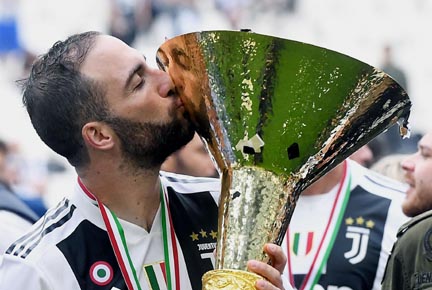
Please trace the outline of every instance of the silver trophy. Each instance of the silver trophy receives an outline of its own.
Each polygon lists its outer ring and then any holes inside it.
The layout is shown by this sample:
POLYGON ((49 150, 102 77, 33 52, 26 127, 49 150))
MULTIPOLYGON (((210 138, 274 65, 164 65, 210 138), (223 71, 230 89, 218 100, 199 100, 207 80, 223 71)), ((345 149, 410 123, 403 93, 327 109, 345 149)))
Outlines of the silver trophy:
POLYGON ((247 271, 246 261, 253 259, 269 262, 269 258, 263 251, 264 244, 270 242, 281 244, 300 193, 308 186, 373 138, 394 124, 399 123, 402 135, 407 134, 407 123, 411 104, 406 92, 388 75, 362 62, 340 53, 312 45, 280 38, 243 31, 205 31, 181 35, 168 40, 159 48, 157 55, 158 66, 169 73, 188 112, 222 176, 221 194, 215 270, 205 274, 203 278, 203 289, 255 289, 254 285, 259 276, 247 271))

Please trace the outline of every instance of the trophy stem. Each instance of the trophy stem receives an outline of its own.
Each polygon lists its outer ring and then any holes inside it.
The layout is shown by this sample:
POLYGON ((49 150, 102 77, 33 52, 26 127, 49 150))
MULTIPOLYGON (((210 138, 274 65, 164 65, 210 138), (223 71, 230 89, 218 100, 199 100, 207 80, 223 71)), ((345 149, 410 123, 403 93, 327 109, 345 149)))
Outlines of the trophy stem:
POLYGON ((247 270, 247 262, 252 259, 269 262, 268 256, 264 253, 263 248, 265 244, 276 240, 282 228, 283 223, 286 219, 287 203, 291 194, 285 187, 286 178, 264 169, 252 166, 237 167, 233 166, 232 171, 224 172, 222 178, 222 192, 219 216, 219 234, 216 257, 216 269, 224 269, 247 270))

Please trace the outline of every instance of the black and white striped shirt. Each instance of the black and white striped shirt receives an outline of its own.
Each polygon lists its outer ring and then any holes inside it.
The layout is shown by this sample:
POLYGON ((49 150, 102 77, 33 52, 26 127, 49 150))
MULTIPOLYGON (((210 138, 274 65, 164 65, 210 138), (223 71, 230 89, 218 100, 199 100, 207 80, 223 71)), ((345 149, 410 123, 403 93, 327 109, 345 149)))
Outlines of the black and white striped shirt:
MULTIPOLYGON (((125 283, 116 261, 99 208, 89 198, 77 183, 73 196, 64 199, 55 207, 50 209, 28 232, 9 247, 5 254, 3 263, 0 267, 0 289, 68 290, 85 289, 126 289, 125 283)), ((161 172, 161 181, 168 195, 169 207, 174 229, 180 246, 178 258, 180 266, 184 269, 180 282, 181 289, 201 289, 201 276, 207 271, 213 269, 212 254, 216 244, 217 222, 217 205, 220 189, 219 179, 193 177, 161 172)), ((159 267, 164 258, 162 237, 161 214, 159 209, 150 232, 134 224, 121 220, 127 241, 128 248, 141 285, 147 283, 149 266, 161 283, 160 287, 164 290, 163 274, 159 267)))

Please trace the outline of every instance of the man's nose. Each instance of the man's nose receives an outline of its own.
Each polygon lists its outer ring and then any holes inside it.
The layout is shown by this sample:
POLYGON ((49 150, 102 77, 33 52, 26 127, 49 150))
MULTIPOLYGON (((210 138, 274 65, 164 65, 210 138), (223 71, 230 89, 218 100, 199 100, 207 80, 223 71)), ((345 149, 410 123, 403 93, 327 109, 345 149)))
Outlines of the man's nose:
POLYGON ((158 86, 158 92, 161 97, 169 97, 175 94, 175 86, 170 76, 167 72, 158 69, 154 69, 154 76, 157 80, 158 86))
POLYGON ((412 159, 412 157, 410 157, 405 159, 401 162, 401 166, 403 170, 408 172, 409 170, 409 172, 413 171, 415 167, 415 163, 412 159))

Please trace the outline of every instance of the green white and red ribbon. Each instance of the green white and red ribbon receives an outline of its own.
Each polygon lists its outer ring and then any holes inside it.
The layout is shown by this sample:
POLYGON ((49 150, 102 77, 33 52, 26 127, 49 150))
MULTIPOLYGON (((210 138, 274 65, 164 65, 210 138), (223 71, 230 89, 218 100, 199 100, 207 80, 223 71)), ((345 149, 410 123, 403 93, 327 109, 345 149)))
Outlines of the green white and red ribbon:
POLYGON ((178 249, 179 245, 178 245, 172 221, 171 215, 169 209, 168 201, 168 197, 166 193, 161 189, 161 215, 163 232, 164 248, 165 265, 166 271, 167 285, 167 289, 170 290, 175 289, 180 290, 180 273, 178 249))
MULTIPOLYGON (((92 194, 78 178, 78 183, 87 196, 97 204, 99 208, 110 239, 111 244, 123 277, 125 281, 126 285, 129 290, 153 290, 159 281, 153 280, 149 281, 149 285, 140 285, 138 276, 129 253, 126 239, 123 228, 116 215, 100 201, 97 197, 92 194)), ((180 274, 178 254, 178 245, 171 219, 168 203, 168 198, 161 187, 160 195, 161 205, 162 232, 163 236, 164 252, 165 266, 162 270, 166 276, 166 284, 168 290, 180 290, 180 274)), ((159 285, 159 289, 163 289, 163 285, 159 285)))
MULTIPOLYGON (((329 219, 324 231, 323 236, 320 242, 316 253, 313 259, 311 266, 302 283, 299 290, 309 289, 313 289, 321 277, 322 271, 327 262, 329 256, 331 252, 343 218, 350 195, 351 177, 346 160, 343 164, 344 168, 343 178, 339 185, 333 205, 330 214, 329 219)), ((287 263, 290 282, 293 287, 295 286, 293 273, 292 270, 290 248, 290 233, 288 228, 287 235, 287 263)))

